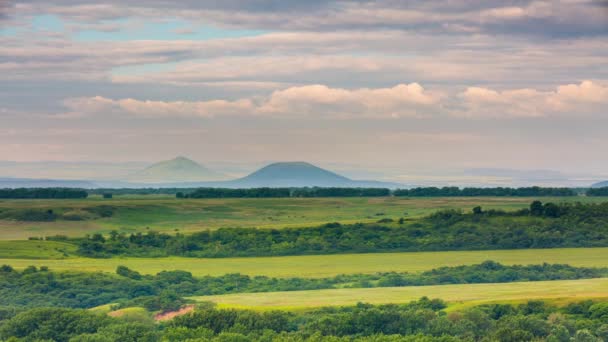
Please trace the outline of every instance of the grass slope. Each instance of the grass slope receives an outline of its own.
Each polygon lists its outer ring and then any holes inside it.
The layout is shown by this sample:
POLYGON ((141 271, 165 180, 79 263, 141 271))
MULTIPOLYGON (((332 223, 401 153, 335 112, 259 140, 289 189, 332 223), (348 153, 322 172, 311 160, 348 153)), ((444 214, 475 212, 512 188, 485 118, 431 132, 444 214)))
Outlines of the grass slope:
MULTIPOLYGON (((0 212, 31 209, 46 210, 52 209, 56 213, 83 213, 88 208, 110 206, 114 209, 111 217, 88 219, 82 221, 22 222, 6 219, 0 220, 0 240, 26 239, 32 236, 47 236, 59 234, 71 236, 81 236, 94 233, 109 233, 112 229, 127 233, 149 229, 171 232, 178 228, 181 232, 191 232, 222 227, 251 227, 276 228, 310 226, 339 221, 340 223, 373 222, 385 217, 396 219, 400 217, 414 217, 428 214, 441 209, 460 209, 469 210, 475 206, 480 205, 487 209, 503 209, 510 210, 528 207, 533 198, 496 197, 438 198, 397 198, 393 197, 371 198, 309 198, 253 199, 177 199, 170 196, 118 196, 110 200, 103 200, 99 196, 78 200, 0 200, 0 212)), ((558 198, 542 198, 543 202, 603 202, 608 201, 607 197, 562 197, 558 198)))
POLYGON ((26 240, 10 241, 6 241, 0 240, 0 258, 15 258, 38 259, 62 259, 68 257, 76 251, 76 246, 68 243, 49 241, 26 240))
MULTIPOLYGON (((565 248, 563 249, 549 249, 431 252, 354 254, 276 257, 228 258, 212 259, 170 257, 168 258, 126 258, 94 259, 75 257, 59 260, 48 259, 44 260, 30 260, 22 258, 29 250, 16 251, 14 256, 4 253, 0 264, 8 264, 17 268, 23 268, 31 265, 48 266, 53 270, 95 271, 114 272, 117 266, 123 265, 145 274, 155 274, 163 270, 183 270, 191 272, 194 276, 212 275, 216 276, 231 273, 239 273, 253 276, 262 275, 277 277, 305 277, 309 278, 334 276, 340 274, 371 273, 395 271, 400 272, 418 272, 444 266, 453 266, 477 264, 487 260, 493 260, 506 265, 521 264, 561 263, 584 267, 608 267, 608 248, 565 248)), ((26 241, 25 246, 32 247, 46 243, 39 241, 26 241)), ((36 249, 34 255, 42 254, 36 249)), ((3 245, 11 245, 5 241, 3 245)))
POLYGON ((608 278, 578 280, 529 282, 500 284, 477 284, 379 288, 357 289, 337 289, 325 290, 238 294, 195 297, 191 298, 200 302, 209 301, 217 303, 222 307, 227 307, 261 309, 298 309, 329 306, 345 306, 363 302, 373 304, 406 303, 424 296, 432 298, 440 298, 450 303, 462 304, 468 302, 480 303, 498 301, 513 301, 539 299, 563 299, 608 298, 608 278))

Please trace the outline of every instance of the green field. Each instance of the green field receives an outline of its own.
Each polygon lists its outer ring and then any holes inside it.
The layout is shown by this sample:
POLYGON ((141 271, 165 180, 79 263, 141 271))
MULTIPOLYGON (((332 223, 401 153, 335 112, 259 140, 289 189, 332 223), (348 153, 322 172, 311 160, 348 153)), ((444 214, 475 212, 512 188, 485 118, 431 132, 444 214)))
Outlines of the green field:
POLYGON ((68 257, 74 253, 77 249, 75 245, 62 242, 30 240, 18 240, 12 241, 0 240, 0 258, 17 258, 34 259, 59 259, 68 257))
MULTIPOLYGON (((356 222, 371 222, 384 218, 414 217, 449 208, 469 210, 474 206, 481 205, 487 209, 504 209, 509 210, 527 207, 534 198, 512 197, 414 198, 392 197, 370 198, 346 198, 212 199, 177 199, 170 196, 151 196, 120 196, 107 200, 97 197, 75 200, 0 200, 0 214, 13 213, 22 210, 51 210, 58 214, 68 214, 82 217, 80 221, 59 220, 52 222, 27 222, 10 219, 0 219, 0 239, 6 240, 25 239, 32 236, 46 236, 59 234, 71 236, 82 236, 88 233, 107 233, 114 229, 126 233, 146 230, 191 232, 222 227, 271 227, 275 228, 320 225, 329 222, 351 223, 356 222), (101 206, 112 206, 113 213, 111 217, 95 217, 85 210, 101 206)), ((606 202, 608 197, 559 197, 557 198, 541 198, 545 202, 606 202)))
MULTIPOLYGON (((231 273, 239 273, 253 276, 258 275, 277 277, 304 277, 309 278, 334 276, 340 274, 371 273, 395 271, 400 272, 418 272, 444 266, 453 266, 475 264, 488 260, 493 260, 507 265, 516 264, 566 263, 573 266, 590 267, 608 267, 608 248, 561 248, 552 249, 433 252, 351 254, 274 257, 229 258, 187 258, 179 257, 157 258, 123 258, 95 259, 76 257, 60 259, 31 260, 13 257, 6 258, 13 252, 9 251, 1 254, 0 264, 7 264, 17 268, 23 268, 30 265, 47 266, 54 270, 65 270, 114 272, 118 265, 123 265, 145 274, 155 274, 163 270, 184 270, 192 272, 194 276, 212 275, 216 276, 231 273)), ((23 241, 22 244, 29 248, 18 254, 23 255, 30 249, 38 245, 45 245, 43 241, 23 241)))
POLYGON ((485 302, 493 302, 516 301, 536 299, 557 299, 580 300, 590 298, 608 298, 608 278, 577 280, 526 282, 516 283, 448 285, 408 287, 375 288, 357 289, 333 289, 325 290, 235 294, 212 296, 201 296, 191 298, 200 302, 209 301, 217 303, 221 307, 257 309, 298 309, 331 306, 342 306, 353 305, 359 302, 374 304, 405 303, 418 299, 423 296, 431 298, 440 298, 457 306, 471 302, 478 304, 485 302))

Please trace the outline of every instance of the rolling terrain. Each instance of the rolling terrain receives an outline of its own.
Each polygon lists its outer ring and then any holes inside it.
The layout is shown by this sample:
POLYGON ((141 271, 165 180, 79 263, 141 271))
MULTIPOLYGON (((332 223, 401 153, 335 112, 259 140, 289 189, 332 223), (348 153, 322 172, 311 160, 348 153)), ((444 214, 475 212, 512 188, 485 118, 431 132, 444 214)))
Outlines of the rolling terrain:
POLYGON ((284 278, 294 277, 318 278, 335 276, 341 274, 371 274, 381 272, 420 272, 440 267, 477 264, 487 260, 493 260, 507 265, 520 264, 540 264, 544 263, 565 264, 582 267, 606 267, 608 263, 608 248, 566 248, 474 251, 422 252, 321 255, 274 257, 222 258, 197 258, 173 257, 159 258, 117 257, 105 259, 95 259, 75 256, 75 246, 58 242, 57 241, 0 241, 0 264, 7 264, 19 269, 32 265, 39 266, 47 266, 54 270, 99 271, 113 273, 119 265, 126 266, 143 274, 155 274, 164 270, 182 270, 190 272, 195 276, 218 275, 237 273, 253 276, 260 275, 284 278))
POLYGON ((548 299, 573 301, 588 299, 608 299, 608 278, 592 279, 557 281, 546 281, 498 284, 470 284, 381 288, 357 289, 338 289, 260 293, 231 294, 214 296, 206 296, 192 297, 199 302, 210 302, 217 303, 220 307, 265 310, 281 309, 285 310, 304 309, 332 306, 351 306, 360 302, 372 304, 407 303, 422 297, 441 298, 449 303, 460 304, 471 302, 478 304, 492 302, 520 302, 530 300, 548 299))
MULTIPOLYGON (((366 198, 310 198, 178 199, 171 196, 154 195, 134 196, 126 195, 107 199, 97 196, 76 200, 0 200, 0 240, 11 240, 54 235, 80 236, 96 233, 108 233, 113 230, 128 233, 150 230, 172 232, 176 229, 185 233, 224 227, 263 228, 276 228, 313 226, 333 222, 349 223, 362 222, 374 222, 384 218, 414 218, 444 209, 460 209, 467 211, 478 205, 488 209, 514 210, 528 207, 533 198, 521 197, 457 197, 443 198, 439 197, 425 198, 390 197, 366 198), (52 211, 58 214, 68 213, 79 220, 66 220, 59 217, 56 221, 44 222, 21 221, 13 218, 13 214, 28 210, 52 211)), ((567 197, 553 198, 547 197, 542 201, 598 203, 606 201, 606 197, 567 197)))

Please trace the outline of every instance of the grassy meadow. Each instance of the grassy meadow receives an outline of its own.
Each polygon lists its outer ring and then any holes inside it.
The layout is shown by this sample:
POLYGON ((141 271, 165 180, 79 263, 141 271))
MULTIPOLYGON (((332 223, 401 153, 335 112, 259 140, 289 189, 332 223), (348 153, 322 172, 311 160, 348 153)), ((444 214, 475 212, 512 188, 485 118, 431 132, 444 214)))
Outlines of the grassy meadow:
POLYGON ((445 266, 453 266, 477 264, 487 260, 492 260, 507 265, 520 264, 525 265, 530 264, 555 263, 584 267, 604 267, 608 265, 608 248, 578 248, 532 249, 476 251, 418 252, 321 255, 274 257, 220 258, 186 258, 182 257, 150 258, 118 257, 106 259, 95 259, 71 256, 65 257, 54 248, 70 249, 61 242, 35 241, 0 241, 0 264, 7 264, 19 269, 32 265, 49 267, 53 270, 64 270, 114 272, 119 265, 126 266, 143 274, 155 274, 164 270, 186 270, 197 276, 211 275, 216 276, 232 273, 240 273, 252 276, 261 275, 284 278, 295 277, 314 278, 329 277, 341 274, 392 272, 419 272, 445 266), (32 259, 27 255, 34 255, 38 258, 32 259), (15 246, 23 247, 18 250, 15 246))
MULTIPOLYGON (((401 217, 410 218, 428 214, 441 209, 459 209, 468 210, 480 204, 485 209, 499 209, 512 210, 527 207, 534 198, 520 197, 491 197, 409 198, 405 197, 353 198, 285 198, 205 199, 177 199, 171 196, 149 195, 145 196, 117 196, 112 199, 103 199, 97 195, 87 199, 65 200, 0 200, 0 240, 13 240, 47 236, 59 234, 76 237, 94 233, 107 233, 113 230, 127 233, 142 232, 146 230, 192 232, 223 227, 249 227, 272 228, 295 227, 319 225, 329 222, 351 223, 358 222, 372 222, 386 217, 396 219, 401 217), (80 218, 76 220, 57 219, 51 222, 31 222, 2 218, 2 214, 9 214, 32 209, 45 211, 50 210, 56 213, 80 218), (98 217, 90 213, 101 207, 111 207, 112 215, 108 217, 98 217)), ((561 197, 557 198, 541 198, 545 202, 605 202, 608 198, 598 197, 561 197)))
POLYGON ((571 300, 581 300, 593 298, 608 298, 608 278, 578 280, 529 282, 498 284, 478 284, 423 286, 379 288, 335 289, 322 290, 233 294, 213 296, 201 296, 191 298, 199 302, 215 302, 221 307, 264 310, 275 309, 303 309, 330 306, 345 306, 354 305, 360 302, 372 304, 405 303, 418 299, 424 296, 431 298, 440 298, 451 304, 461 306, 468 303, 480 304, 486 302, 507 302, 536 299, 571 300))
MULTIPOLYGON (((608 267, 608 248, 574 248, 384 253, 257 257, 195 258, 177 257, 150 258, 136 257, 87 258, 76 255, 76 246, 72 243, 26 239, 59 234, 76 237, 94 233, 108 233, 113 230, 128 233, 149 230, 186 233, 224 227, 249 227, 272 228, 316 226, 330 222, 373 222, 386 218, 414 219, 442 209, 461 209, 467 211, 479 205, 486 209, 514 210, 528 207, 534 198, 507 197, 411 198, 388 197, 374 198, 180 199, 169 196, 118 196, 109 200, 95 196, 82 200, 0 200, 0 231, 0 262, 20 270, 30 266, 47 266, 54 271, 113 272, 121 265, 144 274, 155 274, 164 270, 182 270, 190 272, 196 277, 217 276, 234 273, 282 278, 322 278, 345 274, 370 274, 384 272, 421 272, 445 266, 474 265, 490 259, 506 265, 524 265, 548 263, 585 267, 608 267), (51 222, 29 222, 6 218, 9 213, 31 210, 52 211, 60 218, 51 222), (98 209, 109 209, 112 215, 98 215, 98 209), (79 220, 66 220, 65 217, 79 217, 79 220)), ((443 299, 450 303, 450 308, 459 308, 490 302, 519 302, 531 299, 547 299, 564 302, 589 298, 608 298, 608 278, 560 281, 545 281, 517 283, 448 285, 413 287, 390 287, 236 294, 196 297, 197 301, 210 301, 218 303, 220 307, 252 308, 258 310, 281 309, 302 309, 325 306, 342 306, 365 302, 373 304, 406 303, 424 296, 443 299)), ((544 202, 606 202, 608 198, 596 197, 561 197, 540 199, 544 202)), ((141 316, 140 309, 127 308, 117 314, 141 316)))

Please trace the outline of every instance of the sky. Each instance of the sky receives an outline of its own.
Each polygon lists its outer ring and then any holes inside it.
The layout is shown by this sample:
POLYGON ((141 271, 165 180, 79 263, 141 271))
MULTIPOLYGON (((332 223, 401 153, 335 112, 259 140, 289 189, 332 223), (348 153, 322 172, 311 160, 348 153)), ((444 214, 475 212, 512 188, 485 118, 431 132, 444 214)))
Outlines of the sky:
POLYGON ((396 180, 474 168, 503 168, 527 170, 553 170, 583 175, 608 175, 608 0, 441 0, 437 1, 359 0, 210 0, 206 1, 134 0, 76 0, 0 1, 0 161, 64 161, 149 162, 185 155, 203 163, 260 165, 267 161, 303 160, 326 166, 389 174, 396 180))

